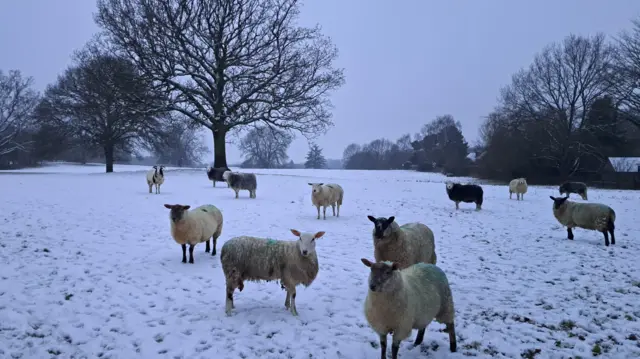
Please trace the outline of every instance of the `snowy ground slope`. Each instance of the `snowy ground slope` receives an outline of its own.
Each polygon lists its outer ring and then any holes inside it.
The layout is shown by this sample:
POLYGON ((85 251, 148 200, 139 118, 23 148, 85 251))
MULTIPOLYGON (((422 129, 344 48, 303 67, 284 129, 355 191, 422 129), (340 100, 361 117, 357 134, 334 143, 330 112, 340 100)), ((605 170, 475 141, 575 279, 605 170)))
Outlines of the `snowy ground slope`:
POLYGON ((435 230, 438 265, 446 271, 452 286, 457 315, 458 353, 450 353, 443 324, 431 323, 421 348, 414 348, 408 339, 400 348, 400 358, 527 357, 546 358, 591 357, 594 349, 609 358, 628 358, 640 356, 640 274, 638 260, 640 249, 640 192, 591 189, 590 200, 611 205, 617 212, 617 244, 606 249, 601 233, 575 230, 576 239, 570 242, 551 214, 550 195, 557 195, 556 188, 530 187, 524 201, 509 200, 507 186, 485 186, 485 203, 481 212, 475 212, 473 204, 462 204, 458 212, 446 196, 443 176, 400 171, 361 171, 259 170, 257 199, 249 199, 246 190, 235 200, 233 192, 220 182, 213 188, 204 171, 168 171, 161 195, 148 194, 143 168, 120 168, 114 173, 0 174, 0 357, 5 358, 207 358, 379 358, 378 338, 365 321, 363 310, 368 270, 360 261, 361 256, 373 259, 371 224, 365 215, 396 216, 398 222, 421 221, 435 230), (297 319, 284 309, 285 292, 275 283, 247 283, 243 292, 236 292, 234 316, 224 316, 224 281, 218 253, 225 240, 243 234, 294 240, 289 228, 327 233, 317 244, 321 272, 310 288, 298 287, 297 307, 300 315, 297 319), (168 212, 163 203, 214 204, 223 210, 225 222, 216 257, 204 253, 204 244, 195 248, 195 264, 181 264, 181 249, 170 237, 168 212), (307 182, 339 182, 346 192, 341 217, 316 220, 307 182))

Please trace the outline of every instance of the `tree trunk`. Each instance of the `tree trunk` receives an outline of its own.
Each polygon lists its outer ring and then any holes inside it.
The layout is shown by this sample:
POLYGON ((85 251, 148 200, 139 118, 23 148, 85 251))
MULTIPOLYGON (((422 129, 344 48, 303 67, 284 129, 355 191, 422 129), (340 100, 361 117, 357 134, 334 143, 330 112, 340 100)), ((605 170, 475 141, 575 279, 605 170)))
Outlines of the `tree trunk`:
POLYGON ((226 142, 225 140, 227 131, 223 130, 212 130, 213 134, 214 146, 214 168, 220 168, 227 167, 226 152, 226 142))
POLYGON ((106 168, 106 173, 112 173, 113 171, 114 157, 114 147, 109 145, 104 147, 105 160, 106 168))

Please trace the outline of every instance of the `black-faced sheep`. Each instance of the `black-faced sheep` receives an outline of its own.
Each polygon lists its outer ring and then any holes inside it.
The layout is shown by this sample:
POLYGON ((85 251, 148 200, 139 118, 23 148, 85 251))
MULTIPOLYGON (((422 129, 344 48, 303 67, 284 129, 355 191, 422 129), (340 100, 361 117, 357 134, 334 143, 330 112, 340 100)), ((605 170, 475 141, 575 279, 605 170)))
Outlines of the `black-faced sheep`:
POLYGON ((210 246, 209 240, 211 237, 213 244, 212 255, 216 255, 216 248, 217 240, 221 234, 223 225, 223 216, 219 209, 213 205, 203 205, 190 210, 190 205, 181 205, 177 204, 173 205, 168 204, 164 204, 165 208, 170 209, 171 234, 173 238, 182 248, 182 263, 186 263, 186 245, 189 244, 189 263, 194 263, 193 251, 196 244, 206 241, 206 247, 205 252, 210 252, 210 246))
POLYGON ((392 359, 397 359, 401 341, 410 336, 413 328, 418 330, 414 346, 420 345, 424 338, 426 327, 434 320, 446 325, 446 330, 449 336, 450 351, 455 352, 457 348, 454 319, 455 313, 452 294, 446 274, 438 267, 432 264, 418 263, 401 270, 396 263, 388 262, 381 262, 373 263, 365 258, 361 258, 362 263, 371 269, 368 282, 369 289, 364 306, 365 316, 370 326, 379 336, 382 359, 386 359, 387 343, 387 334, 392 333, 392 359))
POLYGON ((560 195, 566 194, 568 198, 572 192, 573 193, 580 195, 583 200, 588 200, 587 192, 588 190, 586 184, 582 182, 572 182, 568 181, 563 183, 559 187, 559 191, 560 195))
POLYGON ((391 261, 395 263, 402 269, 419 262, 436 264, 437 258, 435 251, 435 243, 433 231, 427 226, 419 222, 407 223, 401 226, 396 223, 394 215, 388 218, 382 217, 376 218, 370 215, 366 217, 375 224, 372 235, 374 244, 374 256, 377 261, 391 261))
POLYGON ((229 171, 224 173, 223 176, 226 176, 226 180, 229 185, 229 187, 233 189, 235 193, 235 198, 238 198, 239 190, 245 190, 249 191, 249 198, 256 198, 257 182, 256 175, 252 173, 245 173, 233 172, 229 171))
POLYGON ((524 195, 527 191, 528 190, 528 186, 527 182, 525 178, 512 179, 509 185, 509 198, 511 199, 514 192, 517 196, 517 200, 523 200, 524 195))
MULTIPOLYGON (((219 168, 215 168, 211 166, 207 170, 207 178, 213 182, 213 187, 216 187, 216 182, 226 182, 226 180, 224 174, 229 171, 230 171, 230 169, 226 167, 219 168)), ((229 188, 231 186, 227 183, 229 188)))
POLYGON ((244 281, 262 281, 280 280, 281 285, 287 292, 285 306, 294 316, 298 315, 295 302, 297 285, 309 286, 317 276, 319 268, 315 246, 317 239, 323 236, 326 232, 304 233, 292 229, 291 232, 299 239, 295 241, 285 241, 245 236, 236 237, 226 241, 221 250, 221 261, 226 281, 226 302, 225 311, 228 316, 234 307, 233 300, 233 293, 237 287, 241 292, 244 287, 244 281))
POLYGON ((156 190, 156 194, 160 194, 160 187, 164 182, 164 171, 163 173, 164 166, 156 166, 158 165, 152 167, 146 174, 146 179, 149 189, 149 193, 152 193, 152 188, 155 184, 156 190))
POLYGON ((476 210, 480 210, 483 202, 483 190, 481 186, 473 184, 469 184, 451 183, 451 182, 446 184, 446 189, 449 199, 455 202, 456 209, 459 209, 459 202, 472 203, 476 203, 476 210))
POLYGON ((328 206, 332 207, 333 215, 339 217, 340 207, 342 204, 344 195, 344 191, 340 185, 333 183, 308 183, 312 188, 311 199, 313 204, 317 209, 317 219, 320 219, 320 207, 323 207, 323 217, 326 221, 326 210, 328 206), (337 215, 336 212, 336 205, 337 207, 337 215))
POLYGON ((615 234, 614 236, 616 214, 612 208, 606 205, 597 203, 581 203, 569 201, 567 197, 557 197, 549 196, 553 201, 553 214, 560 224, 567 227, 568 239, 573 240, 574 238, 572 228, 580 228, 602 232, 605 240, 605 246, 609 246, 608 232, 611 236, 611 244, 615 244, 615 234))

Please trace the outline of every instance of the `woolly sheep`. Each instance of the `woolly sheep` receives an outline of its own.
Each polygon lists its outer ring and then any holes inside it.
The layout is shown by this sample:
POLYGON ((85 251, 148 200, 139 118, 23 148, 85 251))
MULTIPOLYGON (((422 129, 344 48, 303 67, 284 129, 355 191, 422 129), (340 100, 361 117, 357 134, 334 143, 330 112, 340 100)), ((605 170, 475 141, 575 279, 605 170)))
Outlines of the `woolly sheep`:
POLYGON ((612 208, 606 205, 597 203, 581 203, 569 201, 567 197, 557 197, 549 196, 553 201, 553 214, 560 224, 567 227, 568 239, 572 240, 575 238, 571 229, 577 227, 590 230, 595 230, 603 233, 605 241, 605 246, 609 246, 608 231, 611 235, 611 244, 615 244, 615 234, 614 236, 616 214, 612 208))
MULTIPOLYGON (((216 187, 216 182, 227 182, 227 179, 225 178, 225 174, 230 171, 230 169, 226 167, 219 168, 215 168, 211 166, 207 168, 207 178, 213 182, 213 187, 216 187)), ((231 186, 227 183, 229 188, 231 186)))
POLYGON ((251 198, 256 198, 257 180, 255 174, 251 173, 244 173, 234 172, 228 171, 230 172, 225 172, 227 178, 226 180, 230 188, 234 189, 235 195, 236 200, 240 190, 248 190, 251 198))
POLYGON ((459 209, 459 202, 471 203, 476 202, 476 210, 480 210, 483 202, 483 190, 481 186, 473 184, 466 184, 454 183, 448 182, 450 183, 446 183, 446 189, 449 199, 455 202, 456 210, 459 209))
POLYGON ((512 195, 514 192, 517 196, 517 200, 523 200, 524 195, 527 191, 528 190, 528 186, 525 178, 517 178, 512 180, 511 180, 509 184, 509 198, 512 199, 512 195))
POLYGON ((317 276, 319 268, 317 256, 315 248, 317 239, 323 236, 326 232, 322 231, 315 233, 303 233, 291 228, 292 234, 299 238, 297 241, 285 241, 245 236, 236 237, 226 242, 221 249, 221 261, 226 281, 226 304, 225 311, 228 316, 234 307, 233 300, 233 294, 235 289, 243 290, 245 280, 254 281, 263 281, 280 280, 281 285, 286 291, 285 307, 290 310, 293 316, 298 316, 295 300, 297 284, 309 286, 317 276))
POLYGON ((308 185, 312 186, 311 200, 313 205, 317 208, 317 219, 320 219, 320 207, 323 207, 323 216, 326 221, 326 210, 328 206, 332 207, 333 215, 339 217, 340 207, 343 201, 344 191, 340 185, 333 183, 323 184, 325 183, 308 183, 308 185), (337 206, 337 215, 336 212, 336 204, 337 206))
POLYGON ((216 255, 216 248, 217 240, 221 234, 223 226, 223 216, 219 209, 213 205, 203 205, 190 210, 190 206, 177 204, 173 205, 168 204, 164 204, 165 208, 170 209, 171 234, 173 238, 182 248, 182 263, 186 263, 186 245, 189 244, 189 263, 194 263, 193 251, 196 244, 206 241, 206 247, 205 252, 210 252, 210 247, 209 237, 213 243, 212 256, 216 255))
POLYGON ((160 194, 160 187, 164 182, 164 171, 163 173, 164 166, 159 166, 155 165, 149 170, 146 175, 146 180, 149 187, 149 193, 152 193, 152 188, 154 184, 156 188, 156 194, 160 194))
POLYGON ((392 359, 397 359, 400 342, 410 336, 412 329, 419 329, 413 346, 419 346, 424 338, 426 327, 434 320, 446 325, 445 331, 449 333, 449 344, 451 352, 456 352, 457 348, 454 319, 455 315, 452 293, 445 273, 437 265, 422 263, 418 263, 401 270, 397 263, 387 261, 374 263, 362 257, 363 264, 371 269, 368 282, 369 288, 364 306, 365 316, 370 326, 379 336, 382 359, 386 359, 387 341, 387 334, 392 332, 392 359))
POLYGON ((569 197, 571 192, 580 195, 583 200, 588 200, 587 191, 587 187, 585 183, 581 182, 570 182, 568 181, 563 183, 559 187, 559 191, 560 195, 566 194, 567 197, 569 197))
POLYGON ((377 261, 391 261, 397 264, 401 270, 419 262, 436 264, 437 258, 435 251, 435 246, 434 235, 431 229, 427 226, 419 222, 407 223, 401 226, 396 223, 394 215, 388 218, 382 217, 376 218, 370 215, 366 217, 375 224, 372 235, 374 244, 374 256, 377 261))

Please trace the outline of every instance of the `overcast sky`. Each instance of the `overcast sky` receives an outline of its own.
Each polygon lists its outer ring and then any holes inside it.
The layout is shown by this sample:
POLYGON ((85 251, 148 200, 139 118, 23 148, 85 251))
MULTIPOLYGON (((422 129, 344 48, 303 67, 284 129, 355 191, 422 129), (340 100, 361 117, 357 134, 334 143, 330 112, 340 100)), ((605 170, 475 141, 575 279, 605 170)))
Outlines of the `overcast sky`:
MULTIPOLYGON (((451 114, 462 123, 463 133, 471 145, 477 140, 478 128, 483 118, 495 105, 499 88, 509 82, 511 74, 529 64, 534 54, 548 43, 561 40, 569 33, 588 35, 598 32, 615 35, 621 30, 630 27, 630 20, 640 14, 640 0, 556 0, 521 1, 505 0, 410 0, 394 1, 372 0, 306 0, 302 12, 301 23, 311 25, 319 22, 338 47, 341 53, 336 66, 345 68, 346 84, 333 95, 335 127, 317 140, 329 158, 340 158, 344 147, 353 142, 365 143, 383 136, 395 140, 403 134, 417 132, 422 125, 440 114, 451 114)), ((19 69, 26 75, 33 76, 37 87, 40 91, 69 65, 71 53, 82 46, 98 29, 93 20, 95 0, 21 0, 0 2, 0 70, 19 69)), ((306 140, 300 136, 289 149, 289 156, 296 162, 303 160, 308 147, 306 140)), ((231 145, 228 151, 230 163, 238 161, 241 154, 231 145)), ((212 148, 212 136, 203 134, 204 141, 212 148)), ((212 153, 207 159, 213 161, 212 153)))

